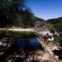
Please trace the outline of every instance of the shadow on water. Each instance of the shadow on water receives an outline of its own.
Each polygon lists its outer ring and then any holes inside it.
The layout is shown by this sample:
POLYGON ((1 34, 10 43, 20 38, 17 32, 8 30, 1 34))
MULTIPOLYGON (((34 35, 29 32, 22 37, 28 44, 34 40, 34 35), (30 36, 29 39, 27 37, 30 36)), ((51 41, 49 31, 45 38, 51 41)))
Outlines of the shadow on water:
MULTIPOLYGON (((15 43, 10 46, 12 47, 10 47, 6 50, 2 56, 0 56, 0 61, 2 62, 6 62, 4 60, 10 55, 19 50, 22 49, 25 51, 28 51, 26 50, 31 51, 35 51, 40 49, 43 50, 42 46, 38 41, 36 37, 32 38, 20 40, 15 41, 15 43)), ((17 60, 18 60, 18 59, 17 58, 17 60)), ((21 59, 20 58, 20 60, 21 60, 21 59)))

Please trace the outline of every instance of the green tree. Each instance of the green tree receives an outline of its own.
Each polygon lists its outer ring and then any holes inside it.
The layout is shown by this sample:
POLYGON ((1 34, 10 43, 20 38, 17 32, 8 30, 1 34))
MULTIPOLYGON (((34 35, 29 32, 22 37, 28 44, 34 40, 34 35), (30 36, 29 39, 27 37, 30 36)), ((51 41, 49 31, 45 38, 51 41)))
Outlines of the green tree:
POLYGON ((21 13, 21 9, 22 11, 25 3, 25 0, 0 0, 0 27, 12 26, 15 22, 16 24, 18 20, 18 16, 20 16, 19 13, 21 13), (16 20, 17 20, 17 21, 16 22, 16 20))
POLYGON ((22 14, 22 19, 23 27, 32 27, 34 24, 34 15, 31 10, 27 9, 25 9, 22 14))

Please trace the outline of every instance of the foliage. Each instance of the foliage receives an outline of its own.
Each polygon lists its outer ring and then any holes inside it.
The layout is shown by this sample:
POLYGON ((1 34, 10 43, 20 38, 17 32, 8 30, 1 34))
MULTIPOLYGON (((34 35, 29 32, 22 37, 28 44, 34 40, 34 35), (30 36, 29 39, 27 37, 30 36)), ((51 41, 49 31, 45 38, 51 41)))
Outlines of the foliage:
POLYGON ((60 36, 55 37, 55 41, 57 41, 61 47, 62 45, 62 34, 58 35, 60 36))
POLYGON ((62 17, 59 18, 49 19, 46 21, 54 25, 57 24, 62 24, 62 17))
POLYGON ((44 22, 45 20, 41 18, 37 17, 33 17, 35 18, 35 22, 36 21, 44 22))
POLYGON ((22 10, 24 5, 25 0, 0 0, 0 27, 11 26, 15 23, 17 23, 16 20, 18 21, 18 17, 16 16, 20 16, 19 13, 21 13, 22 10))
POLYGON ((23 27, 31 27, 29 26, 33 27, 34 23, 33 25, 34 21, 34 17, 33 19, 34 15, 31 11, 32 10, 26 9, 22 12, 22 21, 23 27))
POLYGON ((62 25, 60 24, 58 25, 54 25, 54 28, 57 30, 55 31, 62 32, 62 25))
POLYGON ((38 21, 45 21, 42 19, 34 16, 34 15, 30 9, 31 8, 27 8, 25 4, 27 0, 0 0, 0 27, 9 27, 16 26, 21 27, 19 26, 24 27, 33 27, 35 22, 38 21))
MULTIPOLYGON (((57 31, 60 35, 54 39, 60 44, 58 45, 61 45, 62 47, 62 17, 58 18, 52 19, 47 20, 47 22, 51 23, 53 26, 56 32, 57 31)), ((52 27, 52 29, 53 29, 53 28, 52 27)))

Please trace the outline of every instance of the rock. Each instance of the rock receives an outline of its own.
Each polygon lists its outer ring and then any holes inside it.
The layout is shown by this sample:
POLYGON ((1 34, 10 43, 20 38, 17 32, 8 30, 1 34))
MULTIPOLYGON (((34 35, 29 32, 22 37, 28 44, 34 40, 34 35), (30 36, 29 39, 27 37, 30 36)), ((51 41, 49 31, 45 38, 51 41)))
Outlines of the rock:
POLYGON ((1 47, 2 43, 0 40, 0 45, 1 47))
POLYGON ((41 59, 44 60, 49 60, 50 58, 49 54, 47 53, 45 53, 41 59))

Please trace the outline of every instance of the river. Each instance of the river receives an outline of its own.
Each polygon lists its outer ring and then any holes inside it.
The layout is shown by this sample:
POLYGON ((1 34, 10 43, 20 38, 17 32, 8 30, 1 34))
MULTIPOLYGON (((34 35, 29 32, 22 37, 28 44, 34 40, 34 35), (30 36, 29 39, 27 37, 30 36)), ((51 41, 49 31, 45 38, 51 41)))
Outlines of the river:
POLYGON ((36 37, 32 37, 34 38, 29 38, 25 40, 26 39, 20 40, 17 41, 17 46, 22 49, 29 50, 36 50, 41 49, 42 46, 41 45, 38 41, 36 37))

